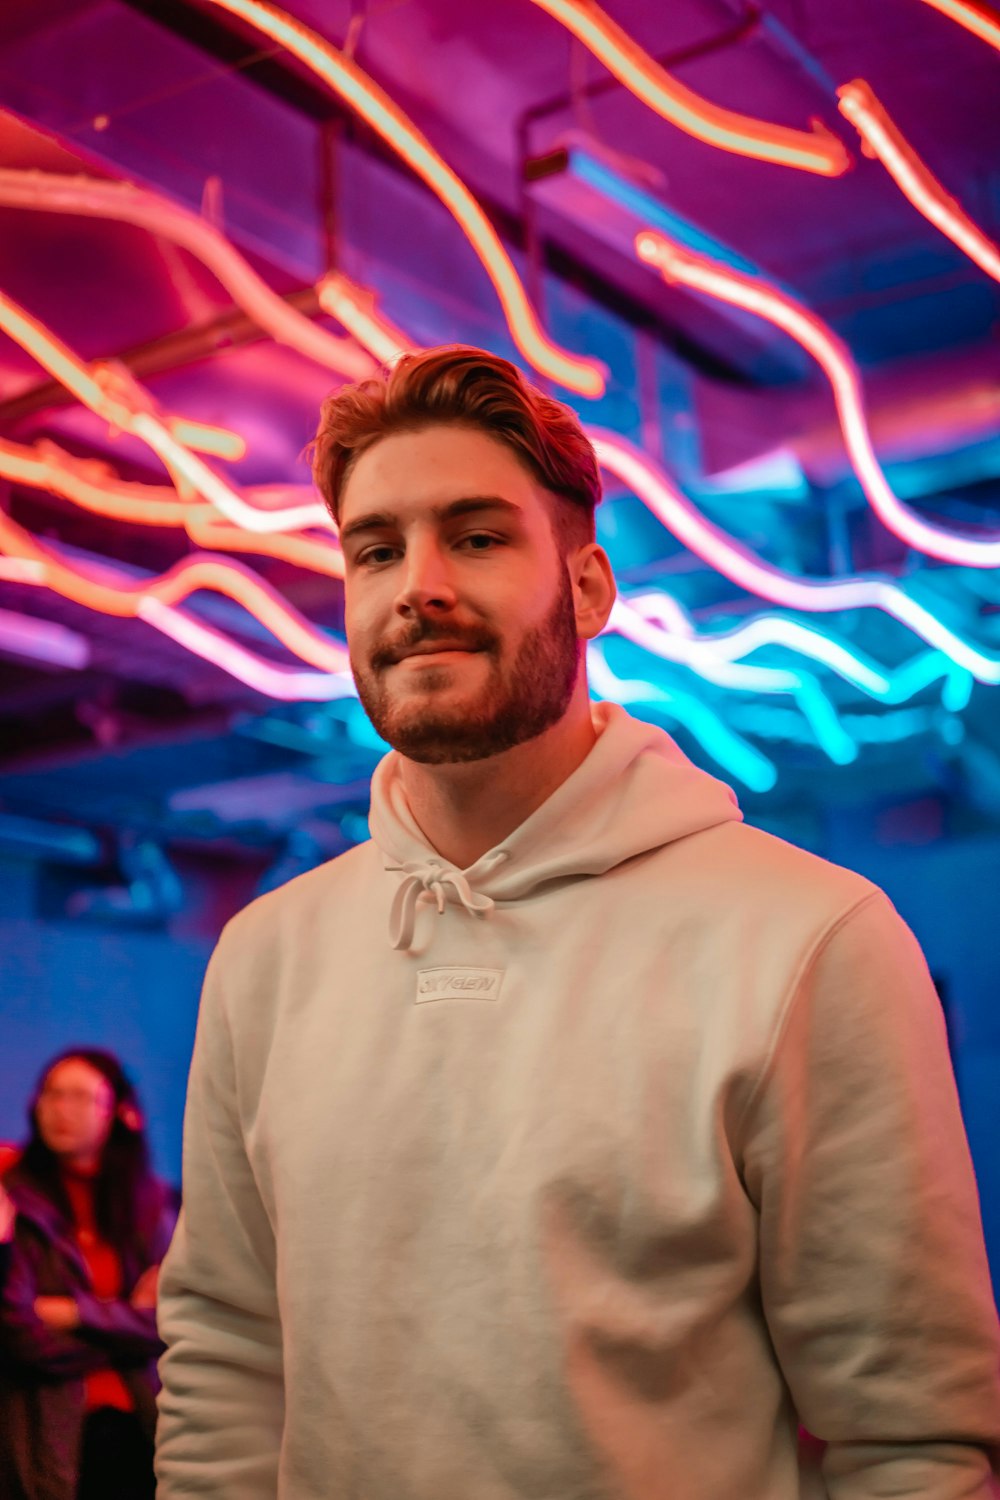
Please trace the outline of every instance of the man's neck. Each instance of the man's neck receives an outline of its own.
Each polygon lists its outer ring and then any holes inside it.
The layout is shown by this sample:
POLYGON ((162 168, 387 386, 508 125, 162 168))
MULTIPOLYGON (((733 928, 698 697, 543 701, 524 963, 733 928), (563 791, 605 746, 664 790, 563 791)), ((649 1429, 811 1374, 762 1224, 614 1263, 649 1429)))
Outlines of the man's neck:
POLYGON ((510 834, 550 797, 583 761, 597 740, 586 694, 575 697, 567 714, 555 725, 536 738, 497 755, 479 761, 462 764, 427 765, 401 758, 400 777, 414 818, 432 847, 450 864, 465 870, 510 834))

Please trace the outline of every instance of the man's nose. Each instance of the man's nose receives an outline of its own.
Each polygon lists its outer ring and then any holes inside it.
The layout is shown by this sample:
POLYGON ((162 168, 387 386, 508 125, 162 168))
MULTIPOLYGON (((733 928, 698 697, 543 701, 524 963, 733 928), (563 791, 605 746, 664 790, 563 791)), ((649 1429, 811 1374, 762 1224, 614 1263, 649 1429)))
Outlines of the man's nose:
POLYGON ((447 555, 439 545, 430 540, 413 542, 407 547, 396 602, 396 610, 403 615, 432 611, 446 611, 454 608, 457 597, 447 555))

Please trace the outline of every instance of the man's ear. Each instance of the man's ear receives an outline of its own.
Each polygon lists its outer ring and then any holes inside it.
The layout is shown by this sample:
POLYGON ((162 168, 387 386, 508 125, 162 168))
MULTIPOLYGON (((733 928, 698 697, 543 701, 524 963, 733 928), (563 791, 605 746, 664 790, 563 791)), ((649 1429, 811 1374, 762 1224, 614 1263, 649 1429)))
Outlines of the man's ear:
POLYGON ((573 593, 577 633, 580 639, 589 640, 599 635, 606 625, 616 598, 616 586, 610 562, 604 550, 594 541, 574 552, 567 561, 573 593))

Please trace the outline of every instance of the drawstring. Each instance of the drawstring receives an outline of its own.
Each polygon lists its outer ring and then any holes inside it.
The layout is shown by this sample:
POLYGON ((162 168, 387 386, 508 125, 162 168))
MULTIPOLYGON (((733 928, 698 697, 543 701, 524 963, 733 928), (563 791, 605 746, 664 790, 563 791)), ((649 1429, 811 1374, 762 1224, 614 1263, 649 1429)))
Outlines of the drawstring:
POLYGON ((389 868, 404 875, 394 896, 390 914, 390 937, 394 949, 409 949, 413 939, 417 902, 425 890, 434 894, 439 914, 443 914, 447 901, 454 901, 471 914, 481 914, 493 909, 494 903, 490 897, 473 891, 468 881, 462 872, 452 868, 446 868, 435 860, 425 862, 413 861, 389 868))

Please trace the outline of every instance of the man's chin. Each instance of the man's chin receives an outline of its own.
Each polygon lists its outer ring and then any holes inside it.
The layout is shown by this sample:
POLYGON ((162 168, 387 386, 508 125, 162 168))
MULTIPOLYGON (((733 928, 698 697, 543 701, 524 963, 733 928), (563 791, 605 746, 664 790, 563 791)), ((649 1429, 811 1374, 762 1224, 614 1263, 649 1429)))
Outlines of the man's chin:
POLYGON ((437 706, 433 712, 389 714, 384 723, 376 726, 381 737, 399 753, 409 759, 426 764, 462 763, 485 758, 494 752, 495 739, 488 729, 479 728, 468 708, 456 707, 450 711, 437 706))

